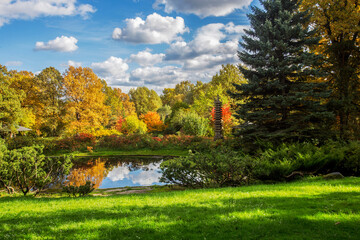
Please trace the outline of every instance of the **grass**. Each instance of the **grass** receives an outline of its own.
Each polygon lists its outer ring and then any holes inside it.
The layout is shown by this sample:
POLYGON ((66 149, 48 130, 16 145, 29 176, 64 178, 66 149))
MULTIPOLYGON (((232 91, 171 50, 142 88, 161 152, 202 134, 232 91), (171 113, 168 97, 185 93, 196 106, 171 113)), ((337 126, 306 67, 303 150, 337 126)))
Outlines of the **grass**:
POLYGON ((46 198, 4 197, 0 198, 0 239, 7 239, 360 239, 360 178, 347 178, 340 180, 310 180, 286 184, 262 185, 232 188, 193 190, 100 197, 70 198, 66 197, 54 198, 46 198))
POLYGON ((65 151, 57 151, 56 153, 50 154, 53 155, 72 154, 76 157, 91 157, 118 156, 186 156, 189 152, 188 150, 178 149, 159 149, 155 150, 151 149, 148 149, 144 148, 146 149, 124 150, 115 150, 101 149, 95 150, 92 152, 87 151, 85 152, 77 151, 73 152, 65 151))

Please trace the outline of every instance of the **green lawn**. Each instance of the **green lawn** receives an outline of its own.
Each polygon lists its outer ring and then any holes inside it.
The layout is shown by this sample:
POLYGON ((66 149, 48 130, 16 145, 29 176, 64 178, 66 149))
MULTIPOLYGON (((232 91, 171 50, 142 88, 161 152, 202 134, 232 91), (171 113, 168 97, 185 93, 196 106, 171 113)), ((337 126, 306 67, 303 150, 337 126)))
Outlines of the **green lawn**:
POLYGON ((46 198, 0 197, 0 239, 324 239, 328 240, 337 239, 360 239, 360 178, 347 178, 342 180, 325 181, 321 180, 311 180, 287 184, 265 185, 231 188, 193 190, 101 197, 70 198, 66 197, 56 198, 46 198))

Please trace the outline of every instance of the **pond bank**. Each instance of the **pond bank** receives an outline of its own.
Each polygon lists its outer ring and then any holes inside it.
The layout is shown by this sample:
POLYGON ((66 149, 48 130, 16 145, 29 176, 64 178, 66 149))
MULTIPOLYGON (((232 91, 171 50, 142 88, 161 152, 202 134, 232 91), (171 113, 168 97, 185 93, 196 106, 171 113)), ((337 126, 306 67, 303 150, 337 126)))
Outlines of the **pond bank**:
POLYGON ((188 150, 178 149, 162 149, 156 150, 148 149, 126 150, 112 150, 101 149, 97 150, 84 152, 74 151, 76 152, 63 152, 59 151, 52 155, 56 156, 64 154, 69 155, 67 154, 72 154, 76 157, 98 157, 119 156, 171 156, 175 157, 182 156, 186 156, 189 152, 188 150))

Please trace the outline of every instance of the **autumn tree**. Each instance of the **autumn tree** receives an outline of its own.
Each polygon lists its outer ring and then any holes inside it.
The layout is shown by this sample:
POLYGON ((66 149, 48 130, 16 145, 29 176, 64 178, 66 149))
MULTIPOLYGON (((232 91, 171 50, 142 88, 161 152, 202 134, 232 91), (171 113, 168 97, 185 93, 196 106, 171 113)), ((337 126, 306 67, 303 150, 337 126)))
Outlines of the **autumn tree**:
MULTIPOLYGON (((44 107, 43 103, 39 99, 40 91, 40 87, 35 83, 34 74, 30 72, 24 71, 17 71, 13 70, 9 72, 10 80, 10 87, 16 91, 19 95, 23 94, 23 97, 21 101, 22 115, 19 124, 26 127, 31 128, 35 130, 39 130, 39 126, 41 125, 42 119, 40 113, 44 107)), ((39 131, 36 132, 40 133, 39 131)))
POLYGON ((140 115, 140 117, 139 118, 144 121, 147 127, 148 132, 160 131, 164 130, 165 126, 163 122, 160 118, 160 115, 156 112, 148 112, 148 113, 140 115))
POLYGON ((146 113, 150 111, 155 111, 162 106, 162 102, 158 94, 153 90, 151 90, 146 87, 139 87, 135 89, 131 89, 129 92, 130 99, 135 105, 137 115, 139 116, 146 113))
POLYGON ((75 68, 71 66, 65 73, 64 78, 64 84, 65 96, 67 101, 65 107, 67 111, 65 118, 68 124, 67 132, 72 133, 88 132, 94 129, 100 129, 107 124, 110 109, 105 104, 105 95, 102 90, 103 86, 100 79, 96 76, 90 68, 83 68, 81 67, 75 68))
POLYGON ((107 85, 106 81, 102 81, 104 87, 103 88, 103 92, 104 92, 106 96, 105 105, 106 105, 111 109, 109 118, 110 120, 109 124, 112 126, 116 124, 116 122, 120 117, 125 118, 125 117, 135 113, 136 112, 134 103, 130 102, 130 98, 127 94, 122 92, 121 89, 117 88, 113 88, 107 85))
POLYGON ((320 100, 328 96, 329 92, 324 91, 324 84, 310 81, 320 75, 317 68, 320 64, 320 59, 315 54, 308 52, 308 48, 318 43, 318 39, 314 38, 314 32, 306 25, 309 20, 308 13, 299 11, 298 0, 270 0, 262 1, 263 9, 253 7, 253 13, 248 15, 251 25, 251 29, 247 30, 241 45, 243 49, 239 54, 239 58, 247 67, 241 66, 240 69, 248 83, 236 86, 237 92, 231 95, 237 100, 247 99, 244 104, 240 104, 237 117, 246 120, 238 133, 246 143, 250 143, 257 139, 274 142, 285 141, 299 141, 321 137, 321 134, 328 133, 325 129, 326 120, 334 116, 320 104, 320 100))
POLYGON ((1 65, 0 66, 0 130, 4 130, 4 128, 10 129, 11 131, 15 131, 18 125, 21 120, 22 114, 21 103, 23 96, 23 94, 16 91, 10 87, 10 77, 6 67, 1 65))
POLYGON ((35 76, 34 83, 39 87, 38 100, 42 103, 42 108, 37 111, 38 118, 41 118, 39 129, 50 136, 54 136, 58 135, 64 126, 64 123, 62 119, 64 112, 64 99, 63 78, 61 74, 58 70, 53 67, 48 67, 35 76))
POLYGON ((323 55, 325 59, 323 66, 327 72, 327 76, 323 79, 329 86, 332 90, 331 103, 334 111, 339 119, 340 136, 346 139, 351 138, 354 133, 354 129, 358 127, 360 123, 359 119, 360 101, 360 83, 359 79, 360 69, 360 4, 359 0, 303 0, 302 5, 303 9, 310 11, 312 14, 311 22, 317 31, 317 35, 321 38, 320 44, 313 46, 313 50, 323 55))
MULTIPOLYGON (((222 124, 223 130, 225 135, 230 135, 234 126, 234 122, 233 122, 231 109, 229 104, 225 104, 227 105, 222 106, 221 111, 222 109, 222 124)), ((212 122, 213 124, 215 121, 215 108, 214 106, 211 112, 212 122)))

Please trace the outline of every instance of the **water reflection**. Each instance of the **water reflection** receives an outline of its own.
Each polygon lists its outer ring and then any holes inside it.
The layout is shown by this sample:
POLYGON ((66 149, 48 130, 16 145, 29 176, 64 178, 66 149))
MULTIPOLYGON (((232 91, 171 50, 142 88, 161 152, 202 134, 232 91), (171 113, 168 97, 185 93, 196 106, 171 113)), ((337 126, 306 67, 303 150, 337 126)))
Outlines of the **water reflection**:
POLYGON ((84 185, 86 181, 90 181, 94 183, 96 188, 104 189, 105 188, 110 188, 130 186, 140 186, 163 185, 165 184, 158 181, 162 174, 160 170, 160 165, 163 160, 159 158, 98 158, 96 159, 79 159, 74 166, 67 178, 67 184, 77 186, 84 185))

